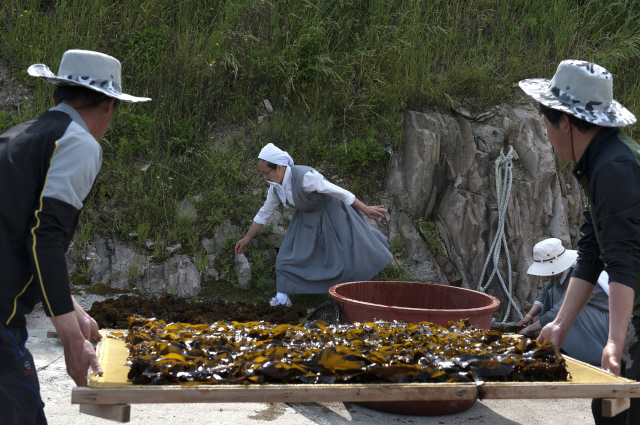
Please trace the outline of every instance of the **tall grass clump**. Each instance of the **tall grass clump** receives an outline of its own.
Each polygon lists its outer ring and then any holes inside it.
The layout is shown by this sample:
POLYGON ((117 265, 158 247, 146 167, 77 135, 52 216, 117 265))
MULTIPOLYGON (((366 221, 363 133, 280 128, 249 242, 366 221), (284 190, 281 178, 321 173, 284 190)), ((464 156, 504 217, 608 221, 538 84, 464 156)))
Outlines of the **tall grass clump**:
MULTIPOLYGON (((93 232, 109 232, 125 238, 138 238, 141 228, 149 239, 166 243, 188 242, 187 234, 205 235, 226 217, 244 226, 263 200, 253 191, 264 187, 254 165, 259 148, 270 140, 291 153, 297 163, 318 166, 328 177, 340 175, 364 201, 382 187, 389 160, 374 145, 399 147, 403 134, 402 113, 407 109, 448 109, 457 102, 479 109, 510 100, 518 93, 514 86, 521 78, 551 77, 560 61, 569 58, 591 60, 604 66, 614 73, 616 99, 640 116, 640 0, 369 0, 287 0, 271 2, 260 0, 89 0, 5 0, 0 7, 0 57, 20 80, 32 89, 35 97, 28 108, 0 112, 0 132, 19 120, 32 118, 50 105, 50 85, 27 77, 25 70, 31 63, 46 63, 55 72, 63 51, 73 48, 98 50, 119 58, 123 65, 123 84, 127 93, 154 98, 151 103, 121 106, 103 142, 104 165, 83 223, 86 239, 93 232), (256 105, 269 98, 277 113, 265 124, 257 125, 256 105), (176 214, 178 202, 192 199, 198 214, 194 222, 185 221, 176 214)), ((629 128, 630 135, 638 137, 639 126, 629 128)))

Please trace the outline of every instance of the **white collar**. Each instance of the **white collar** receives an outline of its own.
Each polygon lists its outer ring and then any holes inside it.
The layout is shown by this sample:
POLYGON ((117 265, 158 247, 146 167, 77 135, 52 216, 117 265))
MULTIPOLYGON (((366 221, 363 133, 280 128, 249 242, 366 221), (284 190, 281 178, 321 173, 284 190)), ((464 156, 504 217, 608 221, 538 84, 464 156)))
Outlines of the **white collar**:
POLYGON ((290 186, 291 176, 291 168, 293 167, 288 166, 287 168, 286 166, 285 174, 283 178, 282 187, 285 188, 289 186, 290 186))
POLYGON ((282 203, 286 206, 288 205, 286 193, 292 191, 290 187, 291 173, 291 167, 286 167, 285 174, 282 183, 278 183, 269 181, 270 186, 274 187, 279 198, 282 203))

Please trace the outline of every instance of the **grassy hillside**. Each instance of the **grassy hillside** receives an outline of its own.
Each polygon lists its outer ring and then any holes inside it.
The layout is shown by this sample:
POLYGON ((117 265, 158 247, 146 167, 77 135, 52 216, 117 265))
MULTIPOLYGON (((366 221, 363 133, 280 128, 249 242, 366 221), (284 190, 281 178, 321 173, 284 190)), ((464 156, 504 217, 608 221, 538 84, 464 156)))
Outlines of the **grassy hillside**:
MULTIPOLYGON (((565 58, 589 59, 613 71, 616 99, 640 116, 640 0, 615 1, 603 0, 293 0, 269 2, 261 0, 4 0, 0 6, 0 56, 35 94, 26 106, 0 112, 0 131, 37 115, 50 105, 51 86, 26 76, 26 68, 33 63, 46 63, 55 73, 62 53, 69 48, 96 49, 121 59, 125 92, 154 99, 148 104, 121 106, 104 141, 104 165, 77 240, 84 244, 96 232, 142 243, 148 238, 158 241, 158 250, 177 241, 196 250, 199 237, 210 235, 213 226, 228 217, 245 227, 263 202, 259 190, 265 187, 254 163, 261 146, 270 141, 290 152, 296 163, 311 165, 349 182, 347 188, 368 203, 383 185, 389 161, 379 145, 389 144, 397 148, 402 138, 402 113, 407 109, 449 109, 455 101, 479 110, 510 99, 517 92, 513 85, 523 78, 552 76, 559 62, 565 58), (195 197, 198 220, 180 220, 175 213, 179 201, 195 197), (269 121, 258 126, 256 105, 268 98, 276 111, 269 121)), ((640 126, 630 127, 631 136, 640 137, 640 126)))

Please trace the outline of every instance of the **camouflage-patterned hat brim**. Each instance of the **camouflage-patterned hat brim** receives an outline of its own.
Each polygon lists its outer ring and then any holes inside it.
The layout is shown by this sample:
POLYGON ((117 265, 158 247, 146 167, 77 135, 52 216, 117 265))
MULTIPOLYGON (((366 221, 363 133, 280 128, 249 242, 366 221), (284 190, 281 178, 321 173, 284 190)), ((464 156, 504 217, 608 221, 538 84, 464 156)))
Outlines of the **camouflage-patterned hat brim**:
POLYGON ((121 63, 113 57, 99 52, 80 50, 68 50, 63 55, 59 69, 59 75, 54 74, 45 64, 35 64, 30 66, 26 72, 31 76, 42 79, 55 86, 82 86, 120 100, 131 103, 144 102, 150 101, 150 98, 133 96, 122 92, 121 79, 121 63))
POLYGON ((547 107, 565 112, 585 121, 604 127, 623 127, 636 123, 636 118, 629 110, 613 99, 612 76, 607 70, 600 66, 586 61, 570 60, 565 60, 560 65, 553 79, 529 79, 520 81, 519 85, 526 94, 547 107))

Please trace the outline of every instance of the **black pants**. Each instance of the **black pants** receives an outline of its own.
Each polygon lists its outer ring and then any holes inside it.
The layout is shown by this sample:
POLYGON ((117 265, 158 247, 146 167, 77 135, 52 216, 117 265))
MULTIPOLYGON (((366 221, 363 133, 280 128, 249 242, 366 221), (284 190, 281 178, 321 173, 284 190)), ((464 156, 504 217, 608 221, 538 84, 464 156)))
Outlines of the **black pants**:
MULTIPOLYGON (((628 334, 625 346, 625 351, 628 344, 628 357, 625 359, 625 352, 622 359, 626 361, 621 370, 621 375, 629 379, 640 381, 640 317, 634 316, 632 320, 633 328, 628 334)), ((640 398, 631 398, 629 409, 611 418, 602 417, 602 399, 592 399, 592 412, 596 425, 633 425, 640 424, 640 398)))
POLYGON ((25 328, 0 326, 0 423, 10 425, 46 425, 47 423, 44 412, 44 404, 41 399, 38 379, 33 358, 25 346, 28 335, 25 328))

